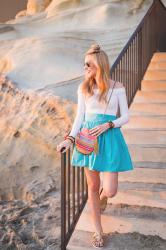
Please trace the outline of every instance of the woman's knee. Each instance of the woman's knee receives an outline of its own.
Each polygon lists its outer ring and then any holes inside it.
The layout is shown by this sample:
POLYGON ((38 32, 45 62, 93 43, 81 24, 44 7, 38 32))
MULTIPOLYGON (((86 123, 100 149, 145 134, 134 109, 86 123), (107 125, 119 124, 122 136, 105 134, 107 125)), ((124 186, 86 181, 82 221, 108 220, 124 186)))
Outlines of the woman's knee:
POLYGON ((104 190, 105 195, 110 198, 114 197, 117 193, 117 189, 115 190, 104 190))

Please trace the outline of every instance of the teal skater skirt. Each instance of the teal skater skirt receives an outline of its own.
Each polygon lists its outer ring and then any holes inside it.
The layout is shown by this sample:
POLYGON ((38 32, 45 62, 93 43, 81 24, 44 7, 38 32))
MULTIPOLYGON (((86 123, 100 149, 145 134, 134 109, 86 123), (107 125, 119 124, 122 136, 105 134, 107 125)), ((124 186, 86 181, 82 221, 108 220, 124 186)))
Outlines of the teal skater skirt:
MULTIPOLYGON (((97 137, 98 141, 98 152, 96 155, 93 151, 90 155, 85 155, 77 151, 75 144, 74 146, 71 159, 71 165, 81 167, 87 167, 91 170, 94 170, 104 172, 108 171, 109 172, 119 172, 126 171, 134 169, 131 159, 127 144, 126 143, 122 133, 119 126, 115 128, 109 129, 104 132, 97 137)), ((85 127, 90 129, 100 124, 102 124, 108 121, 117 119, 116 115, 101 114, 91 113, 85 113, 85 118, 82 124, 80 129, 85 127)))

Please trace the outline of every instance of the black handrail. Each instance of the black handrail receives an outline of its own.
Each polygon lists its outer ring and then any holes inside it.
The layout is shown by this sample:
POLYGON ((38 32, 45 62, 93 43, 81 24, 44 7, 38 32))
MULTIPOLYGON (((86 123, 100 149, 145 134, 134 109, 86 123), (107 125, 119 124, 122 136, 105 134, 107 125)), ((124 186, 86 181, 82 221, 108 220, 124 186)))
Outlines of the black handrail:
MULTIPOLYGON (((160 0, 154 0, 152 4, 124 47, 115 61, 110 70, 111 78, 121 82, 125 84, 128 103, 130 105, 138 89, 141 89, 141 81, 145 72, 154 52, 159 51, 166 51, 166 8, 160 0)), ((76 224, 87 201, 88 195, 88 190, 83 168, 70 166, 71 158, 70 149, 66 152, 61 154, 61 249, 65 250, 71 236, 75 228, 76 224)))
POLYGON ((126 88, 128 100, 128 105, 130 106, 136 93, 138 89, 141 89, 141 81, 149 63, 155 51, 166 51, 166 25, 163 25, 166 18, 166 8, 160 0, 154 0, 152 4, 143 18, 122 50, 112 66, 110 71, 112 78, 117 80, 123 82, 126 88))

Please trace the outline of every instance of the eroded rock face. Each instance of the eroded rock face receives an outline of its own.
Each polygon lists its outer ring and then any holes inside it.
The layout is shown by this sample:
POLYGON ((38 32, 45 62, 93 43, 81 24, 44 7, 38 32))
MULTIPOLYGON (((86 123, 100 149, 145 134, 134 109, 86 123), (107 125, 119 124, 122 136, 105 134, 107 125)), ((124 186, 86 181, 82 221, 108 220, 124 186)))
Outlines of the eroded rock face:
POLYGON ((35 14, 45 11, 46 8, 48 7, 52 0, 28 0, 27 3, 27 9, 19 11, 16 15, 15 17, 16 19, 22 17, 35 15, 35 14))
POLYGON ((0 177, 0 196, 7 200, 21 198, 29 201, 34 199, 36 195, 40 196, 39 190, 34 189, 35 185, 40 185, 41 193, 48 191, 47 182, 50 187, 54 184, 59 185, 59 174, 57 168, 59 168, 60 160, 60 155, 56 150, 56 146, 62 139, 65 131, 70 127, 76 107, 73 103, 53 95, 46 95, 32 91, 24 92, 15 87, 14 83, 1 76, 0 83, 0 115, 1 119, 0 126, 0 152, 1 156, 0 169, 1 174, 0 177), (29 194, 29 190, 33 190, 30 196, 29 194), (42 190, 42 182, 43 184, 44 190, 42 190))
POLYGON ((27 13, 25 14, 30 15, 31 15, 44 11, 49 4, 50 4, 52 0, 28 0, 27 7, 27 13))
POLYGON ((3 76, 0 76, 0 139, 0 227, 0 249, 7 249, 4 247, 10 247, 13 249, 45 249, 49 246, 49 249, 60 249, 60 160, 60 154, 56 150, 56 146, 62 139, 65 131, 71 124, 76 107, 70 102, 56 96, 32 91, 24 92, 17 88, 15 84, 3 76))
MULTIPOLYGON (((68 10, 69 12, 70 8, 75 8, 76 11, 77 7, 81 7, 91 2, 89 1, 85 2, 87 1, 75 0, 52 0, 51 4, 47 7, 46 12, 47 10, 48 15, 47 15, 48 17, 53 16, 64 10, 68 10)), ((99 0, 95 0, 96 4, 99 0)))
POLYGON ((20 89, 37 89, 45 88, 52 84, 54 86, 64 81, 69 81, 83 76, 84 72, 83 66, 84 56, 92 43, 96 42, 100 44, 107 53, 110 59, 110 66, 114 61, 136 27, 151 4, 148 0, 142 6, 142 0, 134 1, 130 0, 126 1, 107 1, 95 0, 91 1, 81 0, 52 0, 49 4, 44 1, 29 1, 29 6, 35 4, 43 5, 45 10, 39 13, 31 14, 36 12, 31 6, 27 12, 28 13, 25 17, 25 12, 20 13, 21 17, 11 21, 5 26, 5 30, 0 27, 0 72, 4 73, 19 84, 20 89), (12 30, 7 32, 7 26, 9 31, 12 26, 12 30), (45 9, 46 3, 48 5, 45 9))

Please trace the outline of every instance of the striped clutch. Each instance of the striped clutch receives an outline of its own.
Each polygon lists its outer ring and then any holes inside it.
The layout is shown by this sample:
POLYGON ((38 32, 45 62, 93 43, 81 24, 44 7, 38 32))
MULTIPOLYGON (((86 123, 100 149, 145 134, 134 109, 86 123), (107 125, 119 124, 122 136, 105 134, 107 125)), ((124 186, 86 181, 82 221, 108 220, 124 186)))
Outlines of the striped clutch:
POLYGON ((98 151, 98 145, 97 136, 90 135, 89 133, 89 129, 87 128, 82 128, 82 129, 77 135, 75 139, 75 145, 77 150, 83 154, 87 154, 85 155, 91 154, 94 150, 94 153, 97 153, 98 151))

